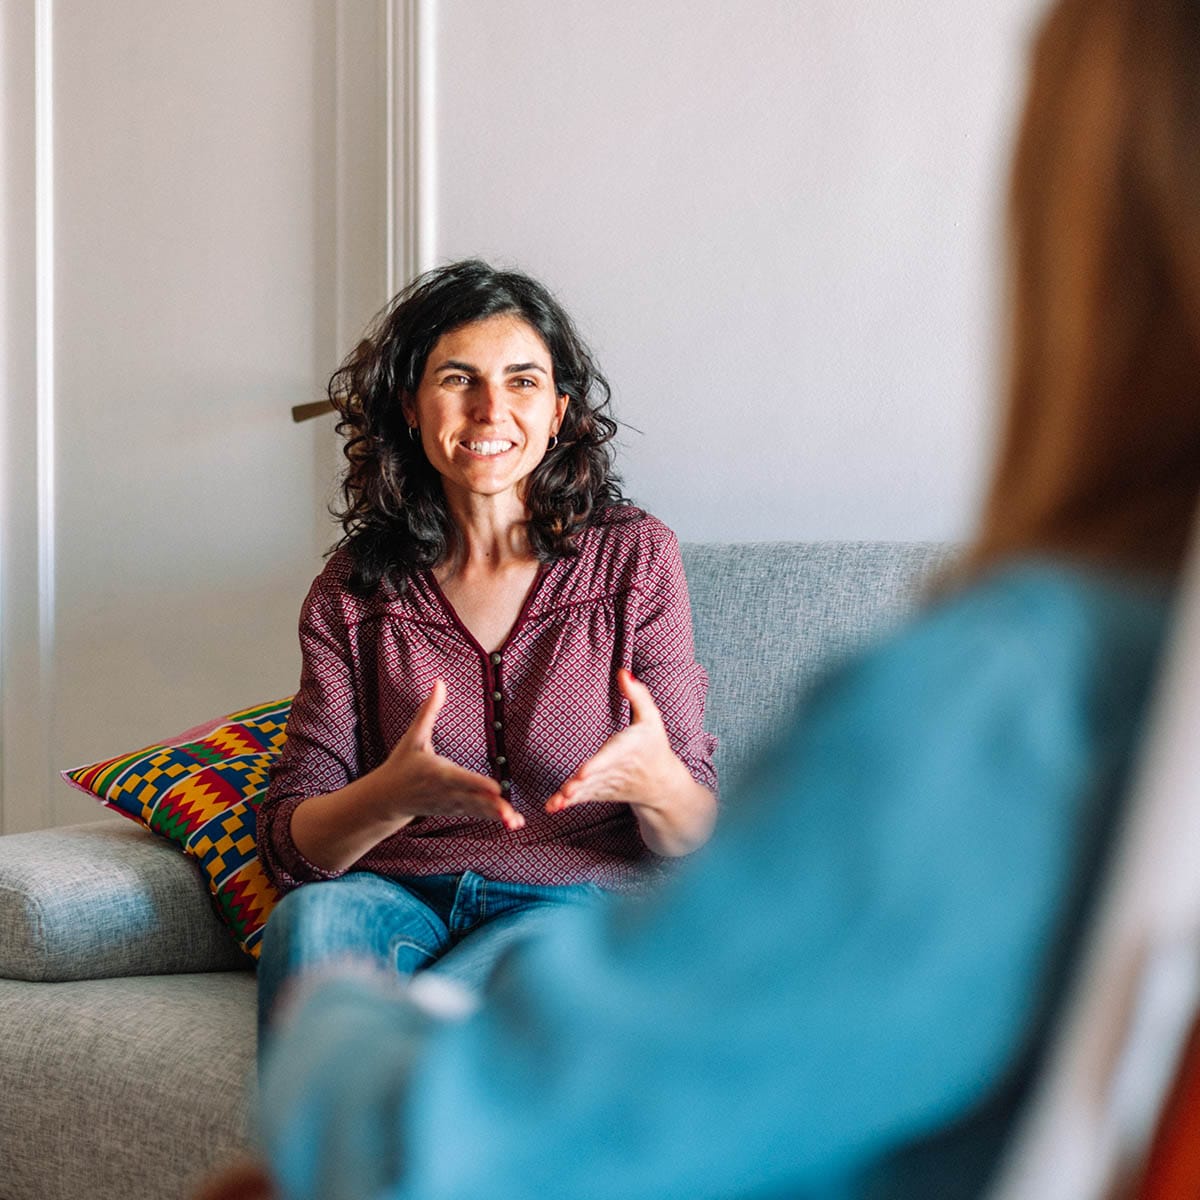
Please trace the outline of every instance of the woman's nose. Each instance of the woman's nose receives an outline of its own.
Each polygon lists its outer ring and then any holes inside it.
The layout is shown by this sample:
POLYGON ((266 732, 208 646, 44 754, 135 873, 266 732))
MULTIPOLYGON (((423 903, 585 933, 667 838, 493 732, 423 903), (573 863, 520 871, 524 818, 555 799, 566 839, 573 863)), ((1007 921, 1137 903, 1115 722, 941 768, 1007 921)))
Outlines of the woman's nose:
POLYGON ((494 423, 498 421, 503 412, 504 396, 503 387, 486 379, 479 381, 472 394, 472 417, 483 423, 494 423))

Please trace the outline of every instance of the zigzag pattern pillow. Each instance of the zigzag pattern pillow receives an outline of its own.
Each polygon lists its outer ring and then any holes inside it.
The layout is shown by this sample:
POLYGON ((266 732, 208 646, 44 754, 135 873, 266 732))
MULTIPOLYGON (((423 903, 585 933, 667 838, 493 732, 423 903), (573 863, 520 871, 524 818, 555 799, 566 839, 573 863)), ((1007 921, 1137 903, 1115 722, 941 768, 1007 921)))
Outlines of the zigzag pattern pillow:
POLYGON ((279 897, 258 860, 256 845, 256 813, 266 790, 270 765, 285 741, 285 728, 291 704, 291 697, 226 715, 145 749, 62 772, 65 781, 173 843, 201 867, 220 915, 244 950, 257 959, 265 920, 279 897))

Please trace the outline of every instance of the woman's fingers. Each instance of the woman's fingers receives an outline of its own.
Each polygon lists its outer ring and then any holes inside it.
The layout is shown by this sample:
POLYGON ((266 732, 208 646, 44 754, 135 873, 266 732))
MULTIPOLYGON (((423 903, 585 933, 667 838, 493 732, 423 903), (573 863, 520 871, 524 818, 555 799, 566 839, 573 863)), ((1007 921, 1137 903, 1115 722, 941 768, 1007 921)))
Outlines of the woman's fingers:
POLYGON ((562 788, 548 799, 544 807, 545 811, 551 814, 559 812, 570 806, 571 801, 562 788))
POLYGON ((423 782, 429 790, 450 793, 478 794, 496 798, 501 796, 500 784, 493 778, 475 772, 439 755, 432 755, 424 766, 424 772, 427 777, 423 782))
POLYGON ((563 810, 572 803, 577 790, 577 785, 571 780, 567 780, 557 792, 548 799, 544 807, 546 812, 553 813, 563 810))
POLYGON ((446 698, 446 685, 440 678, 435 680, 430 693, 418 708, 402 740, 406 740, 412 749, 425 750, 430 742, 434 725, 446 698))
POLYGON ((431 756, 427 778, 421 781, 420 789, 427 798, 427 806, 430 813, 458 813, 499 820, 510 830, 520 829, 526 821, 503 796, 499 783, 493 778, 479 774, 439 756, 431 756))
POLYGON ((632 713, 631 724, 611 737, 592 757, 584 761, 547 802, 545 810, 552 814, 577 804, 601 802, 644 804, 653 796, 674 757, 661 717, 648 688, 625 669, 617 672, 618 687, 630 702, 632 713))
POLYGON ((622 780, 627 773, 623 765, 626 749, 622 735, 618 734, 607 742, 594 756, 584 761, 547 802, 546 812, 557 812, 576 804, 618 799, 622 780))
POLYGON ((501 801, 495 814, 509 832, 525 827, 525 818, 505 801, 501 801))
POLYGON ((443 680, 436 678, 428 695, 418 708, 406 730, 391 752, 387 763, 395 788, 397 812, 407 817, 459 814, 500 821, 510 830, 520 829, 526 822, 504 796, 497 780, 470 770, 436 753, 432 747, 433 728, 446 699, 446 686, 443 680))
POLYGON ((547 812, 553 813, 578 804, 618 800, 612 779, 604 775, 594 775, 588 780, 572 780, 565 782, 556 794, 550 798, 545 807, 547 812))
MULTIPOLYGON (((426 780, 412 780, 417 791, 425 794, 429 812, 462 812, 500 821, 510 830, 521 828, 525 822, 500 792, 499 784, 490 777, 477 774, 431 752, 432 731, 446 698, 446 684, 438 678, 401 739, 405 749, 435 760, 425 764, 433 769, 426 780)), ((645 754, 645 747, 629 737, 635 725, 646 727, 646 734, 662 726, 661 716, 648 688, 627 669, 617 671, 617 686, 631 705, 631 726, 612 737, 592 758, 585 760, 545 805, 545 812, 554 813, 576 804, 627 799, 633 775, 623 760, 632 754, 636 760, 645 754)))
POLYGON ((473 816, 488 820, 498 820, 510 831, 522 828, 525 823, 524 817, 513 808, 510 803, 501 797, 481 794, 473 792, 456 796, 446 795, 441 798, 441 811, 445 813, 455 813, 473 816))
MULTIPOLYGON (((661 716, 648 688, 627 669, 617 671, 618 688, 631 705, 631 725, 613 737, 590 759, 585 760, 544 806, 551 814, 577 804, 605 801, 629 801, 636 798, 639 770, 648 753, 654 754, 654 732, 663 728, 661 716)), ((424 780, 410 778, 416 792, 427 797, 421 806, 429 814, 457 812, 499 820, 510 830, 520 829, 526 822, 504 797, 496 780, 465 769, 431 752, 433 728, 446 699, 446 684, 437 678, 401 740, 405 750, 426 759, 424 766, 431 769, 424 780)))
POLYGON ((632 722, 661 722, 661 716, 649 689, 628 670, 623 668, 617 671, 618 688, 630 703, 632 722))

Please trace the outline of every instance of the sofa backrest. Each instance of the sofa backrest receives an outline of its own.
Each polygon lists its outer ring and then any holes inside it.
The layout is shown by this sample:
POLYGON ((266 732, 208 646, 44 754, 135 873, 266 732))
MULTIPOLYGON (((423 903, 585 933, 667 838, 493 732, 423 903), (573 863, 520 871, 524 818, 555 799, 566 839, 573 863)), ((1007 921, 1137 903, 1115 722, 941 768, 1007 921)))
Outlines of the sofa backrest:
POLYGON ((724 787, 770 737, 817 675, 896 624, 915 608, 928 581, 952 562, 958 550, 949 544, 925 542, 745 542, 722 544, 686 544, 681 546, 692 606, 698 659, 710 674, 705 726, 719 738, 717 763, 724 787))

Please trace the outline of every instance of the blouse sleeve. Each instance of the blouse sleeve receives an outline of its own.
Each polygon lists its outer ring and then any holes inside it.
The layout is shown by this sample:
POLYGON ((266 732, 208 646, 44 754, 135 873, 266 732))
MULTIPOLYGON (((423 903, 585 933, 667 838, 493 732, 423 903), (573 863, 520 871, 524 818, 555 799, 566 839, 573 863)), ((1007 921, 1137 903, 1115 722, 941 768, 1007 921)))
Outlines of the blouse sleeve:
MULTIPOLYGON (((462 1021, 435 1020, 403 996, 340 980, 317 987, 285 1022, 266 1057, 260 1115, 266 1151, 287 1200, 374 1195, 452 1199, 489 1194, 524 1200, 549 1195, 640 1200, 701 1196, 866 1194, 853 1186, 909 1147, 986 1128, 989 1137, 946 1154, 963 1195, 979 1193, 1033 1062, 1114 816, 1153 670, 1162 620, 1122 611, 1103 638, 1077 606, 1012 622, 993 604, 929 623, 828 681, 742 786, 714 838, 652 896, 570 911, 499 964, 481 1009, 462 1021)), ((932 1154, 909 1162, 909 1184, 879 1195, 939 1195, 932 1154)))
POLYGON ((284 746, 272 770, 268 791, 258 813, 257 839, 260 858, 269 877, 282 893, 306 882, 334 878, 343 872, 330 872, 312 863, 295 847, 290 830, 292 813, 305 798, 338 790, 359 775, 359 763, 356 708, 346 629, 334 602, 325 594, 319 577, 311 588, 301 611, 299 626, 302 661, 300 685, 292 703, 284 746))
POLYGON ((662 716, 671 748, 686 766, 693 778, 716 795, 717 777, 713 759, 718 740, 703 728, 708 675, 695 658, 691 611, 687 585, 677 539, 669 529, 653 521, 654 536, 650 540, 651 550, 640 574, 636 597, 637 613, 631 666, 632 674, 647 686, 662 716))

